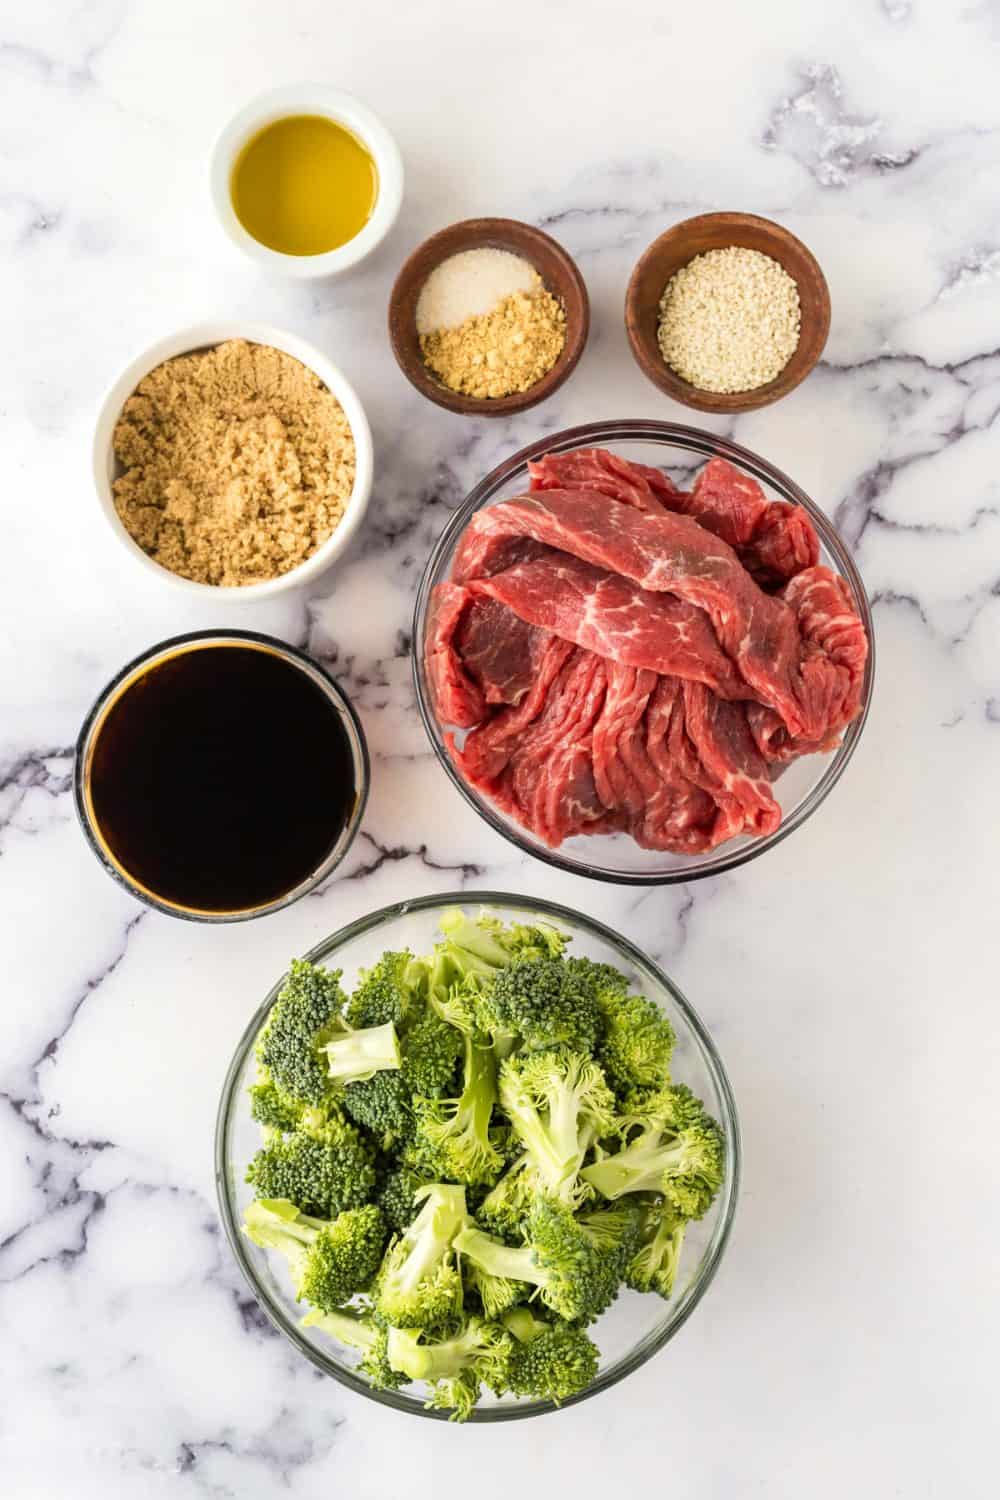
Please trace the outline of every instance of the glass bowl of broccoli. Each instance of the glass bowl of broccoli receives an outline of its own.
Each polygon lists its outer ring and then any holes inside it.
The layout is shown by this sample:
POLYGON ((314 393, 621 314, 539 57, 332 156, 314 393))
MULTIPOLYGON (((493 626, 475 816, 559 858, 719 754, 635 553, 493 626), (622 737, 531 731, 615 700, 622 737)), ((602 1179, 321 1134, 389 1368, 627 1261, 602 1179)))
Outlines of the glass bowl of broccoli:
POLYGON ((216 1127, 216 1176, 222 1222, 237 1262, 269 1320, 318 1368, 364 1396, 415 1414, 451 1420, 496 1421, 539 1415, 596 1394, 635 1370, 666 1344, 689 1317, 712 1281, 730 1234, 740 1176, 740 1131, 730 1086, 710 1035, 675 984, 631 943, 602 924, 558 905, 495 892, 421 898, 382 909, 349 925, 291 963, 249 1023, 227 1073, 216 1127))

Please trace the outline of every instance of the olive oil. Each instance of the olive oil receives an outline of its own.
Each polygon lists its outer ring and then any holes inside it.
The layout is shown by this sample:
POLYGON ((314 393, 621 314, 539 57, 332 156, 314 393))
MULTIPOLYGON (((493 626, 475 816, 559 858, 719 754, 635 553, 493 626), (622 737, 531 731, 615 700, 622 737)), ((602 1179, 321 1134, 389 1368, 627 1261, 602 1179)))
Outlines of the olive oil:
POLYGON ((337 248, 354 238, 370 219, 378 193, 377 168, 368 150, 346 127, 323 115, 296 115, 271 122, 251 138, 238 157, 231 176, 231 197, 238 220, 251 236, 270 249, 293 256, 319 255, 337 248))
POLYGON ((351 746, 338 709, 312 677, 286 658, 262 647, 222 644, 187 649, 154 664, 114 699, 98 728, 91 754, 88 786, 93 825, 113 864, 148 894, 184 910, 204 913, 245 912, 274 903, 310 876, 333 849, 356 809, 358 794, 351 746))

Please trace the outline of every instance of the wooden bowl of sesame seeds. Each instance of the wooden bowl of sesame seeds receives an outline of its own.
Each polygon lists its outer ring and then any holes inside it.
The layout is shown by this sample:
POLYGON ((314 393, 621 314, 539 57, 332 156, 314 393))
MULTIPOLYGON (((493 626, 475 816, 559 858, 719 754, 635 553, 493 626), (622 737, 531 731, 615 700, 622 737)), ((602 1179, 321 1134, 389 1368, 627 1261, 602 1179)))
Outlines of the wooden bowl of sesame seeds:
POLYGON ((586 286, 573 258, 553 238, 527 223, 503 218, 482 218, 459 222, 431 236, 415 249, 399 271, 389 300, 388 319, 390 341, 399 367, 411 384, 433 403, 462 415, 509 416, 540 403, 560 387, 575 369, 588 338, 590 315, 586 286), (499 397, 478 397, 449 388, 429 369, 422 352, 416 314, 422 288, 435 268, 463 252, 487 248, 508 252, 530 263, 546 291, 560 303, 565 319, 565 336, 562 348, 552 367, 527 389, 499 397))
POLYGON ((696 216, 673 226, 652 243, 635 266, 628 287, 625 310, 626 329, 633 354, 644 374, 663 392, 685 406, 708 412, 735 413, 757 409, 780 399, 798 385, 815 367, 825 346, 830 324, 830 294, 820 266, 806 246, 785 228, 767 219, 744 213, 715 213, 696 216), (679 286, 674 278, 707 252, 756 251, 758 256, 712 257, 718 271, 714 279, 706 276, 696 295, 702 314, 701 326, 694 320, 688 336, 665 340, 678 364, 703 373, 705 385, 693 383, 668 364, 660 345, 666 288, 679 286), (766 305, 758 307, 759 317, 751 320, 739 317, 740 297, 756 285, 760 297, 774 299, 774 318, 766 305), (797 290, 797 337, 787 338, 791 306, 781 305, 781 268, 797 290), (766 275, 754 281, 754 259, 766 275), (772 263, 770 279, 759 257, 772 263), (748 272, 743 286, 738 283, 741 272, 748 272), (710 337, 705 337, 705 322, 711 323, 710 337), (748 334, 748 323, 754 324, 753 340, 748 334))

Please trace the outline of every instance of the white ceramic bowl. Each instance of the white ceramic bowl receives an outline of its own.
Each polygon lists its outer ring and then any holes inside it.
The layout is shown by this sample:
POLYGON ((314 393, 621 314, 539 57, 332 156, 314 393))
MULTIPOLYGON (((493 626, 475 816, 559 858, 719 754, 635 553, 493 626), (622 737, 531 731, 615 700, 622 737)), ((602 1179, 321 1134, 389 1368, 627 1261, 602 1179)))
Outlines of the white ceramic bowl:
POLYGON ((299 280, 335 276, 357 265, 377 247, 395 223, 402 201, 404 178, 402 159, 394 138, 373 111, 350 95, 320 84, 288 85, 257 97, 234 117, 221 132, 212 153, 210 171, 211 194, 220 224, 231 242, 259 266, 299 280), (233 208, 230 185, 232 171, 241 149, 254 134, 277 119, 296 114, 323 115, 346 127, 365 144, 377 165, 378 189, 374 210, 364 228, 344 245, 323 254, 299 256, 274 251, 257 241, 241 224, 233 208))
POLYGON ((314 346, 296 336, 266 324, 220 321, 195 325, 160 340, 135 357, 107 392, 99 411, 93 445, 93 471, 98 502, 115 536, 132 557, 156 578, 188 593, 247 603, 272 596, 305 583, 323 572, 346 548, 362 520, 370 498, 373 474, 373 446, 370 428, 359 397, 338 367, 314 346), (221 586, 201 583, 176 575, 149 557, 128 533, 115 509, 112 484, 120 469, 113 448, 113 432, 123 406, 143 378, 161 363, 178 355, 209 348, 231 339, 272 346, 295 358, 312 370, 339 401, 352 431, 356 452, 356 479, 342 519, 333 534, 303 563, 276 578, 244 586, 221 586))

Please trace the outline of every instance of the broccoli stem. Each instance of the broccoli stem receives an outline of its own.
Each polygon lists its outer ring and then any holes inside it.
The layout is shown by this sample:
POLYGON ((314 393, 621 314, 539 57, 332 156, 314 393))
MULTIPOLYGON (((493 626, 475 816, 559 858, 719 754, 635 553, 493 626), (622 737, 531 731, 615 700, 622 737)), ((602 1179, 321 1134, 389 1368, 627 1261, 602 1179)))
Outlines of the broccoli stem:
POLYGON ((682 1138, 663 1138, 655 1131, 642 1136, 622 1150, 597 1162, 583 1171, 584 1178, 608 1200, 615 1200, 625 1194, 660 1190, 665 1176, 680 1174, 689 1169, 693 1154, 687 1141, 682 1138))
POLYGON ((321 1313, 314 1308, 301 1321, 303 1327, 317 1327, 347 1346, 368 1352, 374 1349, 379 1337, 379 1329, 374 1323, 348 1311, 321 1313))
POLYGON ((423 1206, 403 1237, 408 1249, 408 1254, 398 1273, 397 1282, 399 1289, 406 1293, 413 1292, 422 1281, 433 1272, 460 1226, 464 1224, 467 1216, 464 1187, 436 1184, 421 1191, 416 1197, 423 1200, 423 1206))
POLYGON ((413 1380, 424 1380, 432 1383, 457 1377, 481 1349, 482 1343, 476 1324, 468 1323, 456 1336, 431 1344, 421 1342, 422 1330, 389 1328, 387 1352, 390 1365, 413 1380))
POLYGON ((420 1129, 434 1151, 440 1152, 443 1175, 459 1177, 470 1182, 491 1182, 503 1164, 489 1137, 489 1127, 496 1096, 496 1071, 492 1053, 470 1033, 464 1035, 464 1084, 458 1100, 429 1101, 425 1106, 420 1121, 420 1129))
POLYGON ((345 1083, 369 1079, 378 1071, 399 1069, 401 1065, 401 1054, 394 1024, 390 1022, 384 1025, 351 1031, 336 1037, 325 1046, 330 1078, 345 1083))
POLYGON ((520 1343, 528 1343, 547 1330, 551 1325, 536 1318, 528 1307, 522 1305, 513 1307, 504 1313, 502 1319, 503 1324, 520 1343))
POLYGON ((453 1243, 455 1251, 467 1257, 476 1267, 492 1276, 529 1283, 540 1287, 546 1285, 548 1280, 546 1273, 537 1263, 530 1247, 511 1247, 472 1226, 466 1226, 456 1237, 453 1243))
POLYGON ((561 1198, 563 1186, 574 1182, 583 1158, 586 1147, 581 1140, 579 1122, 579 1099, 574 1089, 568 1086, 554 1086, 548 1100, 547 1119, 543 1117, 515 1074, 505 1072, 502 1076, 501 1099, 518 1136, 543 1182, 550 1192, 561 1198))

